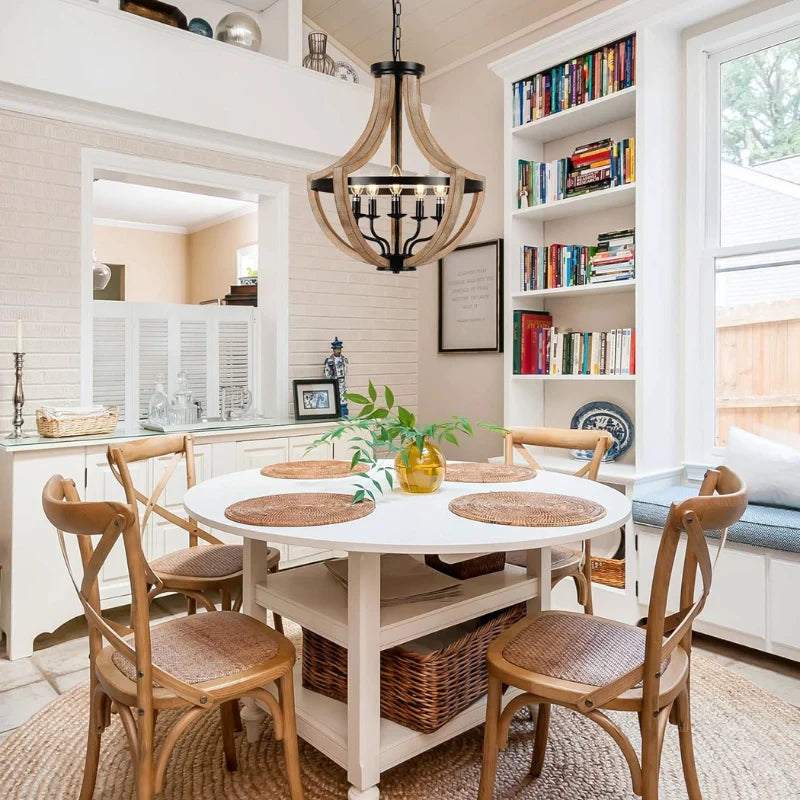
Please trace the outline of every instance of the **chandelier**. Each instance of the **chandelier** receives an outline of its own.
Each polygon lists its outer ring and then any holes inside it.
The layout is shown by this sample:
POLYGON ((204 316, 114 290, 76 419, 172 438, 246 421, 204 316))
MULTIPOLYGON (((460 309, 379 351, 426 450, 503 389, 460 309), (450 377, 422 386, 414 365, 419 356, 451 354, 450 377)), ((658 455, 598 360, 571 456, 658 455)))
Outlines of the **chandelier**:
POLYGON ((400 60, 400 0, 392 0, 393 19, 392 60, 375 63, 370 67, 375 83, 373 107, 365 129, 350 151, 327 168, 308 176, 309 199, 317 222, 333 244, 350 256, 376 266, 378 270, 400 273, 437 260, 455 248, 474 226, 483 204, 484 178, 467 170, 449 157, 433 137, 422 112, 420 80, 425 70, 424 64, 400 60), (417 148, 439 175, 406 175, 402 170, 402 120, 404 115, 417 148), (388 130, 390 135, 391 170, 389 175, 354 175, 374 157, 388 130), (323 206, 323 194, 332 194, 341 232, 333 227, 323 206), (468 194, 471 198, 465 216, 460 213, 468 194), (430 209, 429 189, 433 200, 432 214, 430 209), (414 204, 409 208, 407 202, 411 197, 414 204))

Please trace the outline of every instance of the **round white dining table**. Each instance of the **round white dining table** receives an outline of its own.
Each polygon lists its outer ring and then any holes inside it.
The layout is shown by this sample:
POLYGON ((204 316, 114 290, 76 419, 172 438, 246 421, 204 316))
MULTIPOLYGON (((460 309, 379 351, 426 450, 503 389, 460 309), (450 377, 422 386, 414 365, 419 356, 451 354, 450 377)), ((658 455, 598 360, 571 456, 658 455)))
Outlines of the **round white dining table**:
MULTIPOLYGON (((617 530, 631 517, 631 502, 625 495, 601 483, 542 470, 529 480, 499 484, 446 482, 432 494, 407 494, 396 488, 379 497, 372 514, 346 523, 301 527, 262 527, 232 521, 225 516, 226 508, 236 502, 265 495, 300 492, 353 493, 364 477, 317 480, 275 479, 252 470, 211 478, 186 491, 184 506, 191 518, 214 529, 242 536, 244 547, 243 610, 264 621, 267 607, 348 649, 348 701, 346 707, 334 700, 303 689, 296 672, 298 731, 301 737, 348 770, 349 800, 378 800, 380 773, 482 722, 484 710, 479 702, 431 735, 417 733, 380 718, 380 650, 524 601, 532 611, 550 608, 550 580, 538 580, 551 572, 550 547, 573 544, 617 530), (507 565, 504 572, 463 581, 462 597, 380 608, 380 555, 436 553, 453 560, 460 555, 527 549, 528 571, 507 565), (451 500, 466 494, 490 491, 527 491, 570 495, 597 502, 606 509, 603 518, 583 525, 552 527, 522 527, 485 523, 460 517, 447 508, 451 500), (346 593, 321 564, 312 564, 268 575, 264 542, 306 546, 348 554, 348 584, 346 593)), ((264 712, 252 705, 243 711, 249 740, 257 739, 264 712)))

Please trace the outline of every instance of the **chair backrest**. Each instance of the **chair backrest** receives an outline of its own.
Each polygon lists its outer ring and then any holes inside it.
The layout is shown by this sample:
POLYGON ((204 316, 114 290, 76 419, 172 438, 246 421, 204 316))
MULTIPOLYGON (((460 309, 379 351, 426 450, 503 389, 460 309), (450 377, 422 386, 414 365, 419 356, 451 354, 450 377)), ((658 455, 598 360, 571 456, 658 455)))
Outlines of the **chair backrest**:
POLYGON ((161 582, 148 565, 143 553, 137 515, 132 505, 112 502, 82 502, 73 481, 54 474, 43 488, 42 504, 45 515, 56 530, 67 569, 83 608, 89 626, 90 658, 93 665, 105 639, 136 668, 137 697, 140 708, 152 709, 152 685, 154 681, 191 703, 203 706, 207 701, 197 689, 152 665, 149 617, 150 600, 161 590, 161 582), (121 536, 123 540, 130 584, 132 627, 124 626, 106 617, 101 608, 98 577, 112 549, 121 536), (83 573, 79 583, 74 573, 67 550, 65 535, 76 535, 83 573), (124 638, 133 634, 133 646, 124 638), (95 546, 92 537, 100 536, 95 546))
POLYGON ((193 439, 190 435, 173 434, 164 436, 156 436, 134 441, 110 444, 107 450, 107 458, 111 471, 124 489, 127 502, 138 512, 138 504, 145 506, 139 525, 141 531, 145 530, 150 517, 153 513, 188 532, 190 546, 195 546, 200 538, 212 544, 221 544, 220 540, 200 528, 194 519, 185 519, 163 507, 159 501, 169 481, 183 460, 185 465, 187 489, 195 486, 196 479, 193 439), (146 495, 135 487, 128 465, 139 461, 152 460, 168 455, 172 456, 158 478, 150 495, 146 495))
POLYGON ((596 707, 643 680, 644 713, 656 713, 662 666, 678 645, 690 652, 693 622, 704 606, 710 590, 714 567, 725 545, 728 528, 740 519, 747 506, 747 491, 744 482, 728 468, 721 466, 707 472, 697 496, 672 504, 662 533, 653 575, 646 627, 645 659, 641 665, 612 683, 586 696, 592 702, 587 708, 596 707), (668 594, 681 534, 686 534, 686 546, 682 564, 679 611, 667 615, 668 594), (705 535, 708 531, 720 531, 719 547, 713 563, 705 535), (698 571, 700 575, 700 594, 694 597, 698 571))
POLYGON ((602 459, 613 443, 613 437, 607 431, 548 428, 512 428, 505 436, 505 464, 513 464, 514 452, 519 452, 531 466, 537 469, 543 469, 526 447, 532 446, 593 451, 592 459, 576 471, 574 475, 580 477, 586 476, 591 480, 596 480, 602 459))

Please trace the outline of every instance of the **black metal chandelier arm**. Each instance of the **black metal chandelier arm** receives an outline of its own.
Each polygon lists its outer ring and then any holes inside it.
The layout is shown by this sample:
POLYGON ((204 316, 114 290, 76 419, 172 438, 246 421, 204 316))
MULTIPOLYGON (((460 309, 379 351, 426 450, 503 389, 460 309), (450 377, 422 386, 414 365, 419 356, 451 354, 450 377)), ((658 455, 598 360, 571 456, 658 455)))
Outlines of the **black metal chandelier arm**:
POLYGON ((403 247, 403 255, 407 256, 410 254, 409 247, 413 247, 413 244, 416 242, 421 230, 423 219, 416 219, 416 228, 413 235, 406 240, 403 247))
POLYGON ((410 257, 413 253, 414 248, 418 245, 426 242, 431 240, 434 234, 417 239, 414 241, 407 243, 407 251, 405 255, 410 257))
POLYGON ((390 254, 390 246, 388 241, 376 233, 374 226, 374 217, 367 217, 366 215, 358 218, 357 223, 362 234, 365 240, 374 242, 380 246, 381 250, 381 255, 385 257, 390 254), (360 221, 365 218, 369 218, 370 222, 369 228, 373 236, 370 236, 363 232, 360 227, 360 221))

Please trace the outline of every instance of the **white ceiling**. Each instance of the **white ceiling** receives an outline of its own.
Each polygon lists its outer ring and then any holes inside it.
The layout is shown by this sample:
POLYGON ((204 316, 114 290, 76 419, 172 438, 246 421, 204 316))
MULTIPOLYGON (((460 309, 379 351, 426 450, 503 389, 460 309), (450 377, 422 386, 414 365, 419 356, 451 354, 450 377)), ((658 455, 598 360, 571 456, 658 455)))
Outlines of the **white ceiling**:
POLYGON ((251 202, 131 183, 100 179, 93 183, 93 217, 107 224, 112 221, 138 226, 150 226, 173 229, 177 232, 192 232, 257 209, 257 205, 251 202))
POLYGON ((261 12, 273 5, 278 0, 230 0, 233 4, 255 12, 261 12))
MULTIPOLYGON (((564 8, 565 0, 401 0, 401 55, 403 59, 424 63, 429 73, 451 64, 564 8)), ((391 19, 392 0, 303 0, 304 15, 367 64, 391 58, 391 19)))

